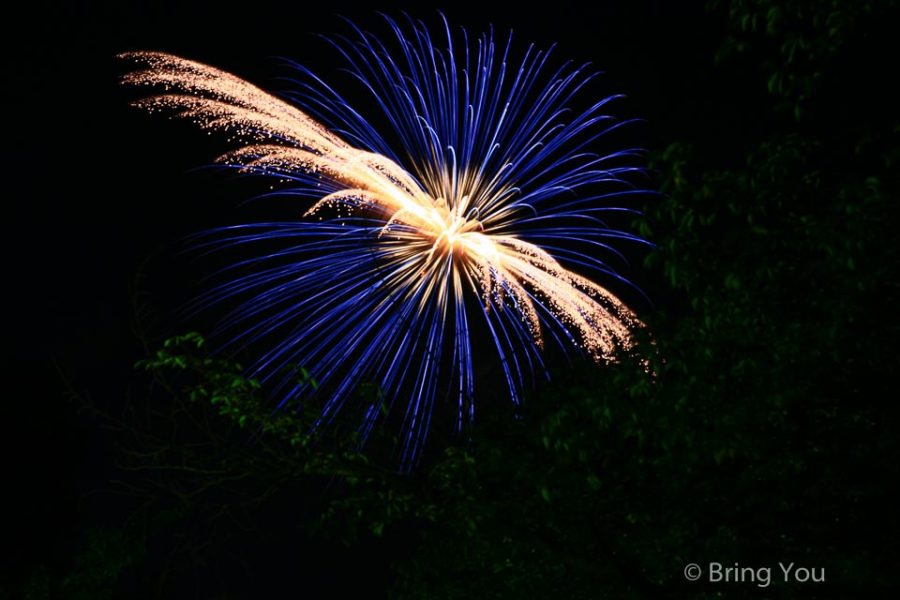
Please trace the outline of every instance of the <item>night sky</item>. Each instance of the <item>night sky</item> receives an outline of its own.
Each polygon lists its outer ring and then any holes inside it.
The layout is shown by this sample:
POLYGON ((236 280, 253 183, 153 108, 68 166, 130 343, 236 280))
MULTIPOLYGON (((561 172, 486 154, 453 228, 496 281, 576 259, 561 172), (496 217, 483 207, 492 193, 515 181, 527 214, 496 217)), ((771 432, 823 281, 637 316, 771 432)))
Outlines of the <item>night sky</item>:
MULTIPOLYGON (((11 334, 4 419, 9 499, 4 530, 5 565, 27 565, 44 557, 64 557, 74 543, 69 536, 83 517, 78 498, 104 482, 111 443, 66 397, 72 391, 104 406, 113 405, 135 385, 134 362, 147 354, 135 329, 155 340, 187 329, 173 311, 197 289, 198 266, 182 250, 184 236, 210 227, 252 221, 264 215, 282 219, 292 208, 283 202, 245 204, 264 184, 201 168, 227 147, 220 138, 209 138, 189 123, 148 115, 127 105, 137 95, 117 83, 128 68, 115 54, 131 50, 161 50, 207 63, 239 75, 267 89, 278 90, 285 71, 277 57, 295 59, 327 78, 339 66, 338 57, 315 35, 347 31, 338 14, 370 28, 381 27, 375 9, 396 15, 403 10, 436 25, 439 8, 453 25, 479 33, 492 23, 497 33, 512 29, 519 44, 558 45, 558 56, 592 63, 605 73, 591 89, 598 94, 624 93, 628 98, 614 109, 618 116, 644 119, 630 131, 635 143, 656 153, 675 140, 691 139, 712 167, 746 150, 739 141, 777 117, 764 113, 735 112, 767 94, 749 74, 756 68, 718 70, 712 59, 722 39, 723 16, 705 11, 703 2, 630 1, 584 2, 555 1, 539 10, 503 10, 484 2, 475 12, 455 5, 379 4, 361 8, 339 1, 326 3, 257 1, 226 9, 218 2, 80 2, 63 8, 30 6, 31 14, 6 25, 26 30, 27 42, 5 54, 5 70, 16 83, 4 89, 8 111, 5 165, 7 178, 6 275, 7 321, 11 334)), ((627 275, 641 285, 655 306, 681 310, 662 283, 642 271, 639 255, 627 275)))
MULTIPOLYGON (((186 235, 217 225, 252 221, 254 216, 285 211, 284 202, 269 210, 240 204, 267 185, 201 169, 227 147, 221 139, 209 139, 189 123, 149 116, 127 105, 137 94, 118 85, 118 78, 129 68, 114 56, 121 51, 141 49, 161 50, 213 64, 275 91, 284 85, 276 79, 288 73, 277 57, 287 57, 311 66, 321 75, 334 75, 339 60, 315 34, 346 31, 339 14, 371 27, 380 25, 373 9, 348 6, 264 2, 238 11, 215 10, 213 4, 121 3, 110 9, 87 4, 80 10, 48 10, 32 22, 31 45, 9 56, 9 69, 23 82, 8 92, 30 118, 7 162, 16 174, 19 201, 10 203, 17 225, 7 238, 21 256, 11 262, 21 304, 12 314, 29 315, 13 319, 16 370, 45 371, 49 354, 79 387, 109 386, 101 393, 116 393, 127 379, 130 360, 141 355, 130 325, 134 291, 163 296, 154 301, 163 303, 172 290, 189 286, 195 273, 185 276, 185 256, 167 257, 186 235), (142 276, 162 278, 152 282, 136 280, 142 276)), ((629 141, 653 151, 688 132, 722 135, 753 125, 730 118, 728 105, 743 94, 736 76, 718 72, 722 86, 696 94, 697 85, 711 70, 707 58, 716 39, 701 3, 681 3, 677 10, 664 2, 610 2, 579 9, 564 5, 535 19, 533 15, 484 8, 475 13, 442 7, 451 24, 479 32, 493 23, 498 32, 511 29, 521 44, 558 45, 557 56, 591 62, 606 73, 592 89, 598 94, 624 93, 629 97, 614 108, 617 116, 647 120, 631 128, 629 141)), ((57 376, 40 376, 41 397, 51 397, 59 384, 57 376)), ((416 5, 415 15, 438 23, 437 9, 416 5)), ((646 287, 638 268, 628 274, 646 287)), ((378 7, 397 14, 404 5, 378 7)))
MULTIPOLYGON (((21 188, 11 206, 16 224, 7 239, 15 239, 12 281, 17 281, 12 324, 15 342, 13 373, 20 373, 21 393, 42 401, 13 404, 25 413, 10 422, 42 420, 41 432, 22 440, 37 452, 66 438, 71 446, 63 456, 48 451, 46 464, 26 470, 44 490, 25 502, 29 507, 65 491, 58 488, 83 462, 91 443, 72 428, 60 403, 61 371, 76 390, 111 397, 122 392, 132 375, 132 365, 144 352, 134 332, 134 302, 149 302, 151 335, 180 330, 168 311, 190 297, 198 273, 182 250, 184 237, 213 226, 252 221, 257 215, 288 215, 283 201, 272 208, 242 204, 267 185, 201 169, 227 147, 220 138, 212 140, 189 123, 149 116, 127 105, 137 95, 117 83, 128 68, 115 54, 136 49, 162 50, 212 64, 276 91, 285 72, 277 57, 289 57, 332 76, 341 63, 316 34, 346 31, 339 14, 371 27, 380 25, 374 10, 350 5, 264 2, 235 11, 216 10, 214 3, 122 3, 108 9, 86 4, 81 10, 50 10, 34 23, 33 45, 15 55, 9 67, 24 82, 10 91, 28 114, 36 115, 18 145, 25 147, 8 158, 21 188)), ((729 118, 729 96, 745 93, 726 75, 719 97, 697 96, 695 87, 707 74, 711 24, 700 3, 672 6, 665 2, 610 2, 584 8, 564 5, 537 18, 525 12, 483 8, 476 13, 441 7, 451 23, 478 32, 493 24, 498 32, 511 29, 521 44, 558 45, 558 56, 593 63, 605 73, 595 87, 597 93, 624 93, 629 98, 616 107, 618 116, 647 119, 631 129, 635 143, 651 150, 699 129, 716 135, 748 125, 729 118)), ((437 9, 416 5, 414 14, 438 23, 437 9)), ((655 296, 637 267, 627 274, 655 296)), ((378 6, 395 14, 407 7, 378 6)))

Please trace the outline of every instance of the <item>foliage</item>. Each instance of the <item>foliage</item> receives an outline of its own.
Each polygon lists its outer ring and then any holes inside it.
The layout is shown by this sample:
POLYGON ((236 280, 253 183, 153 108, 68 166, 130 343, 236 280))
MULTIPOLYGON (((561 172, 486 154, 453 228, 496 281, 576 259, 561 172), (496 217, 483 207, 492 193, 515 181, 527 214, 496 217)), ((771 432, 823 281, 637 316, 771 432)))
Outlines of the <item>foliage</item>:
MULTIPOLYGON (((259 395, 260 385, 258 380, 247 378, 241 365, 228 359, 213 357, 205 353, 205 341, 199 333, 192 332, 168 339, 152 358, 138 362, 137 366, 156 375, 168 388, 172 375, 183 376, 181 389, 168 389, 171 393, 203 408, 204 402, 214 407, 218 415, 239 429, 250 432, 257 447, 248 453, 241 451, 238 458, 232 457, 229 461, 242 460, 242 464, 221 465, 222 472, 244 475, 244 470, 262 471, 261 478, 264 482, 279 480, 311 482, 319 478, 338 479, 348 493, 336 493, 323 505, 315 528, 322 528, 337 520, 341 521, 342 537, 348 542, 358 538, 360 527, 380 536, 386 524, 407 516, 427 514, 429 507, 420 505, 408 489, 408 482, 391 468, 380 466, 370 459, 372 452, 362 452, 350 425, 345 430, 338 422, 335 433, 327 438, 313 432, 313 417, 287 404, 274 411, 259 395), (260 454, 267 454, 268 468, 260 463, 260 454), (354 494, 355 488, 365 488, 365 494, 354 494), (282 465, 273 472, 269 472, 275 464, 282 465)), ((304 367, 295 367, 296 377, 316 389, 318 384, 304 367)), ((365 386, 359 393, 378 394, 377 390, 365 386)))
POLYGON ((754 62, 763 75, 767 91, 776 99, 775 109, 787 111, 798 121, 811 118, 810 109, 815 109, 818 100, 839 71, 835 68, 841 59, 848 55, 850 47, 858 44, 867 36, 879 31, 879 19, 890 19, 893 10, 898 6, 896 0, 862 0, 854 2, 837 0, 710 0, 710 7, 726 13, 730 31, 715 57, 718 63, 728 65, 734 59, 742 56, 754 62))
MULTIPOLYGON (((897 584, 891 572, 898 521, 889 496, 878 482, 898 479, 898 454, 889 427, 897 418, 888 375, 898 368, 896 357, 897 245, 890 243, 898 220, 897 158, 896 115, 872 111, 842 130, 836 121, 798 129, 784 121, 761 137, 742 162, 705 171, 690 144, 674 144, 655 158, 666 197, 649 211, 640 233, 659 244, 646 263, 666 279, 680 301, 649 319, 653 338, 643 342, 652 373, 634 356, 605 371, 578 370, 539 394, 526 421, 479 438, 466 485, 479 499, 445 514, 426 535, 421 556, 403 570, 401 597, 456 598, 477 597, 667 597, 687 593, 720 598, 724 587, 686 583, 681 570, 688 562, 773 566, 782 560, 826 568, 829 584, 823 591, 783 583, 766 592, 777 598, 823 594, 872 595, 897 584)), ((830 118, 844 99, 824 70, 876 13, 875 3, 801 3, 733 2, 728 5, 733 34, 718 57, 725 62, 737 39, 754 60, 764 55, 761 77, 775 98, 774 111, 789 108, 794 119, 830 118), (819 101, 815 115, 803 110, 814 96, 819 101)), ((728 586, 728 597, 758 596, 760 589, 750 584, 728 586)))
MULTIPOLYGON (((113 597, 113 591, 118 580, 131 567, 143 558, 145 548, 138 542, 126 536, 122 531, 113 529, 89 529, 80 543, 79 550, 75 553, 71 567, 68 571, 57 578, 52 575, 50 569, 45 565, 40 565, 31 571, 18 591, 24 600, 47 600, 54 597, 61 597, 73 600, 104 600, 113 597), (58 589, 53 588, 58 579, 58 589)), ((0 598, 6 598, 5 590, 0 589, 0 598)))

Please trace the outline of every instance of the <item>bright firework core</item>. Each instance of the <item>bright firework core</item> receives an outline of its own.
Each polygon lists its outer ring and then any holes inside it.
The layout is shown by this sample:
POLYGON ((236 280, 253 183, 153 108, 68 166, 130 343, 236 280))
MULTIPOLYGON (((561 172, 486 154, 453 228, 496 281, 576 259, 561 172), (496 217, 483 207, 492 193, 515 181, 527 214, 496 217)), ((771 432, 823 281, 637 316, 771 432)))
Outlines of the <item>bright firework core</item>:
POLYGON ((240 262, 259 269, 208 294, 209 303, 243 295, 246 303, 230 317, 234 345, 262 348, 250 373, 273 386, 282 399, 320 404, 322 426, 341 410, 361 409, 363 439, 383 414, 401 410, 405 436, 402 462, 412 464, 423 443, 437 397, 458 399, 458 427, 474 417, 475 370, 470 337, 474 326, 490 335, 513 402, 519 402, 530 374, 544 369, 540 351, 548 340, 602 363, 632 344, 631 329, 640 322, 607 288, 571 269, 615 276, 598 252, 614 252, 609 240, 642 240, 606 226, 597 216, 610 209, 605 200, 641 193, 622 177, 640 168, 620 165, 637 151, 625 150, 604 156, 585 149, 620 124, 600 111, 611 98, 600 100, 584 113, 572 113, 566 104, 590 77, 566 63, 544 79, 548 53, 529 48, 520 65, 508 70, 510 41, 501 49, 488 34, 473 43, 465 36, 459 66, 453 38, 447 26, 445 48, 439 49, 423 25, 411 22, 412 38, 394 20, 386 19, 401 50, 395 63, 382 41, 357 29, 358 39, 334 42, 407 153, 400 155, 345 99, 302 66, 294 66, 305 79, 290 101, 272 95, 229 73, 166 53, 141 52, 124 55, 144 67, 126 76, 124 82, 162 91, 135 104, 147 110, 170 110, 206 129, 225 131, 237 146, 218 161, 239 171, 280 178, 292 186, 280 192, 307 198, 304 220, 227 228, 232 245, 278 241, 286 250, 240 262), (303 365, 321 382, 315 390, 285 374, 288 365, 303 365), (367 381, 378 384, 380 400, 359 400, 355 390, 367 381), (475 295, 480 311, 465 301, 475 295))
POLYGON ((474 237, 466 234, 475 231, 484 231, 483 225, 476 219, 467 220, 462 214, 468 203, 468 198, 464 196, 459 203, 452 210, 442 204, 442 199, 438 200, 439 207, 436 212, 439 219, 438 234, 433 247, 453 253, 455 244, 459 242, 461 246, 460 250, 464 253, 477 250, 474 244, 474 237))

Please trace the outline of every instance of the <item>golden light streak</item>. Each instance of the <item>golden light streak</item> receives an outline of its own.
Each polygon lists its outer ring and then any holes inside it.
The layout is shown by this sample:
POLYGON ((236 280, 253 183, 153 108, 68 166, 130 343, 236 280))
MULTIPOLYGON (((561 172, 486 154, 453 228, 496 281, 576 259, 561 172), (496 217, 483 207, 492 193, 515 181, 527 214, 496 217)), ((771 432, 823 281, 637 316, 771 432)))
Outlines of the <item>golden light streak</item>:
MULTIPOLYGON (((125 83, 163 88, 166 92, 134 103, 150 111, 172 109, 208 130, 224 130, 243 145, 217 159, 247 170, 263 170, 288 173, 299 170, 321 174, 346 188, 320 198, 305 214, 312 215, 327 207, 375 214, 383 220, 382 236, 402 224, 404 233, 395 238, 410 242, 403 255, 417 255, 429 290, 447 295, 450 284, 458 291, 463 279, 478 289, 486 307, 502 308, 509 300, 515 303, 538 346, 543 344, 537 300, 578 336, 580 346, 598 362, 612 359, 617 347, 631 348, 631 328, 640 325, 635 315, 608 290, 583 277, 566 270, 545 250, 510 235, 494 235, 485 222, 465 217, 474 199, 462 194, 459 198, 437 198, 430 196, 408 172, 384 156, 354 148, 299 109, 230 74, 203 64, 158 52, 139 52, 122 55, 147 66, 124 77, 125 83), (447 259, 452 263, 452 276, 439 280, 447 259)), ((482 208, 498 202, 509 190, 503 190, 481 203, 482 208)), ((479 174, 456 174, 462 182, 480 178, 479 174)))

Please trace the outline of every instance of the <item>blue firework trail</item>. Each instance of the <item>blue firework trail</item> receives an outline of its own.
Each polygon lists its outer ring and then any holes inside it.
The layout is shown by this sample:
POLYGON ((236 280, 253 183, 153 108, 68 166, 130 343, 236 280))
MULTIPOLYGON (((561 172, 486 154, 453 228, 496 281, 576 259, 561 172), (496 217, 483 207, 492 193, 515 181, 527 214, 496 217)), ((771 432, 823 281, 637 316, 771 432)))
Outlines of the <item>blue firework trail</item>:
POLYGON ((551 52, 529 47, 515 60, 511 35, 498 43, 491 32, 472 39, 463 30, 455 37, 445 20, 437 40, 421 22, 386 19, 389 43, 352 25, 353 35, 328 40, 365 93, 365 102, 351 102, 308 69, 295 63, 294 91, 279 99, 226 72, 164 53, 142 52, 123 55, 143 66, 125 77, 126 83, 164 90, 135 104, 150 110, 170 109, 208 129, 227 131, 236 148, 218 159, 226 166, 280 180, 276 194, 301 197, 307 215, 295 221, 235 226, 216 230, 203 246, 253 249, 231 267, 228 282, 205 293, 200 303, 238 302, 223 323, 230 336, 222 349, 250 351, 256 358, 250 369, 284 405, 298 401, 317 410, 317 429, 332 423, 339 414, 356 415, 363 441, 382 420, 396 419, 402 432, 400 464, 416 464, 438 402, 455 403, 457 430, 475 418, 476 373, 474 339, 489 339, 511 401, 518 404, 535 374, 547 374, 542 354, 545 343, 604 362, 631 345, 631 331, 640 324, 633 312, 594 279, 624 281, 603 258, 618 255, 615 244, 644 241, 632 234, 607 227, 601 218, 608 211, 636 211, 611 205, 648 193, 629 182, 640 170, 640 151, 632 148, 601 155, 591 150, 627 122, 605 114, 612 95, 577 113, 568 107, 596 74, 569 61, 552 67, 551 52), (389 135, 386 139, 357 109, 372 106, 389 135), (357 392, 362 383, 375 383, 381 392, 367 399, 357 392), (296 377, 292 364, 308 368, 319 384, 296 377))

